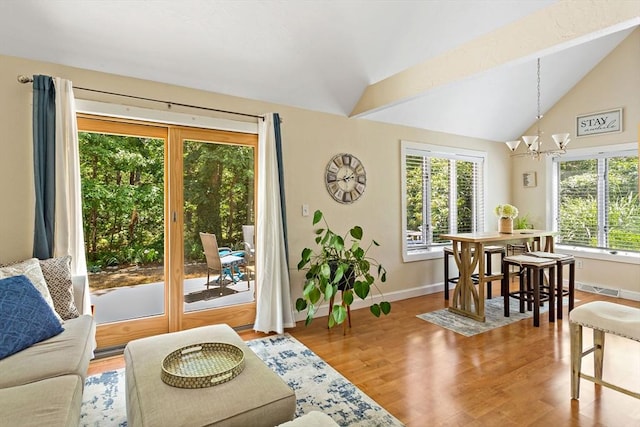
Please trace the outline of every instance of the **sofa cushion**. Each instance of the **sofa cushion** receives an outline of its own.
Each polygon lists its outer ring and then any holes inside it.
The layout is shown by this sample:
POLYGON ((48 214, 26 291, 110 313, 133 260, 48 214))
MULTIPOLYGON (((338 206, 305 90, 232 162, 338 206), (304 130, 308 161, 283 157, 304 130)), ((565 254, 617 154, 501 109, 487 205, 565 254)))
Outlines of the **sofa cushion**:
POLYGON ((36 343, 61 333, 63 329, 53 310, 46 302, 40 293, 24 275, 0 279, 0 359, 3 359, 36 343))
POLYGON ((23 261, 0 267, 0 279, 22 275, 26 276, 40 293, 44 299, 54 312, 59 321, 62 322, 62 318, 55 312, 55 308, 38 260, 38 259, 33 258, 23 261))
POLYGON ((83 380, 75 375, 67 375, 43 380, 32 383, 0 390, 0 417, 4 421, 0 421, 0 425, 8 425, 24 427, 60 426, 77 427, 80 417, 82 398, 83 380))
POLYGON ((89 361, 92 356, 95 342, 95 321, 90 315, 83 315, 77 318, 66 321, 64 325, 64 331, 60 334, 31 346, 0 361, 0 388, 10 387, 35 381, 44 378, 69 374, 76 375, 84 379, 86 375, 89 361))
POLYGON ((39 261, 41 269, 53 302, 55 310, 63 320, 79 317, 79 313, 74 301, 74 292, 71 274, 71 256, 62 256, 39 261))

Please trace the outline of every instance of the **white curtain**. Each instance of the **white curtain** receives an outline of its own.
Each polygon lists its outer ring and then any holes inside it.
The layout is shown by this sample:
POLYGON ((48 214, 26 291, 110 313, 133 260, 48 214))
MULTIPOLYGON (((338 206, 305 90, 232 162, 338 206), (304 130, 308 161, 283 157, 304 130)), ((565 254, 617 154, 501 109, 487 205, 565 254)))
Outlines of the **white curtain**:
POLYGON ((77 128, 75 102, 71 81, 55 77, 54 82, 56 93, 55 97, 56 113, 56 135, 55 168, 56 179, 54 249, 54 257, 72 255, 71 272, 74 277, 85 277, 85 286, 82 306, 85 313, 90 312, 90 305, 88 283, 86 279, 87 272, 83 231, 78 133, 77 128))
POLYGON ((280 172, 278 164, 278 158, 276 138, 279 138, 279 124, 274 122, 279 119, 277 115, 269 114, 259 122, 258 165, 258 197, 256 231, 256 269, 258 273, 257 286, 258 291, 255 330, 267 333, 273 331, 280 333, 284 333, 284 328, 295 327, 295 323, 291 299, 289 275, 285 244, 285 234, 281 204, 281 191, 279 178, 280 172), (274 126, 278 126, 277 134, 274 126))

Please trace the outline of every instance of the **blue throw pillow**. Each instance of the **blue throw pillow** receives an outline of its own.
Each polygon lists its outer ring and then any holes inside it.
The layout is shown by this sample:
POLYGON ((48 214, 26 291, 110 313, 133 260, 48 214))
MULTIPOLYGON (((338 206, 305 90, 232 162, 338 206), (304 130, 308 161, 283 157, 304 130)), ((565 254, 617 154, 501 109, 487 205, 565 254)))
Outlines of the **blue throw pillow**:
POLYGON ((0 279, 0 360, 36 343, 61 333, 63 330, 52 309, 32 283, 23 275, 0 279))

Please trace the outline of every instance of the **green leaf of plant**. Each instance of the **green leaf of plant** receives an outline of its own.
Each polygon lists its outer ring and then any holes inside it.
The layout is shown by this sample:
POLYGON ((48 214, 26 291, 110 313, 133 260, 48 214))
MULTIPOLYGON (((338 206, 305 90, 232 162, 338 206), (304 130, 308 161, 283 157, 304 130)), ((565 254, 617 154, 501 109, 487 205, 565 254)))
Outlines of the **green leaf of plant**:
POLYGON ((313 220, 313 225, 317 224, 322 218, 323 216, 322 212, 320 210, 316 210, 314 213, 313 220))
POLYGON ((370 286, 368 283, 361 281, 356 281, 354 285, 354 290, 357 296, 362 299, 365 300, 368 295, 370 290, 370 286))
POLYGON ((305 284, 305 286, 303 290, 303 297, 308 298, 308 296, 312 290, 316 288, 316 281, 313 279, 309 279, 305 284))
POLYGON ((380 317, 381 311, 380 307, 378 304, 374 304, 370 306, 370 310, 373 315, 377 317, 380 317))
POLYGON ((363 231, 361 227, 359 226, 354 226, 350 231, 350 235, 354 238, 358 240, 361 240, 363 235, 363 231))
POLYGON ((388 315, 390 313, 391 309, 391 304, 388 302, 384 301, 380 303, 380 307, 382 311, 385 315, 388 315))
POLYGON ((299 312, 304 310, 307 308, 307 304, 305 300, 301 298, 298 298, 296 301, 296 310, 299 312))
POLYGON ((330 278, 331 271, 330 267, 328 263, 325 263, 320 266, 320 275, 325 278, 330 278))
POLYGON ((350 306, 353 302, 354 299, 353 292, 352 290, 345 290, 344 292, 343 290, 342 296, 343 302, 348 306, 350 306))
POLYGON ((336 324, 340 324, 344 322, 347 316, 347 312, 345 308, 343 306, 339 305, 335 305, 332 312, 332 315, 336 322, 336 324))
POLYGON ((334 327, 336 324, 335 320, 332 314, 329 316, 328 327, 330 328, 334 327))
POLYGON ((377 241, 373 240, 372 239, 372 243, 376 246, 380 246, 377 241))
POLYGON ((337 286, 335 285, 331 285, 333 286, 326 286, 324 294, 324 299, 326 300, 330 300, 331 297, 336 294, 337 286))
POLYGON ((353 249, 354 255, 355 257, 360 260, 364 257, 365 253, 363 249, 359 247, 354 250, 353 249))
POLYGON ((324 229, 322 228, 317 229, 315 230, 315 234, 318 235, 322 234, 324 231, 324 229))
POLYGON ((308 298, 310 302, 310 303, 315 305, 320 299, 321 295, 321 293, 319 289, 314 287, 309 294, 308 298))
POLYGON ((339 283, 342 278, 343 278, 344 274, 345 268, 344 264, 339 264, 337 267, 335 272, 334 275, 332 283, 339 283))

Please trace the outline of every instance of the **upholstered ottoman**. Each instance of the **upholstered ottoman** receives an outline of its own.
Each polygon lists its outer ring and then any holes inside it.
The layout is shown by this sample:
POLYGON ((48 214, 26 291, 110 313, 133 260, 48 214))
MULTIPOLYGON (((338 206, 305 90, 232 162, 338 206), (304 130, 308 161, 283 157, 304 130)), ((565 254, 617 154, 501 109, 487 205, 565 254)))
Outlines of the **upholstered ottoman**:
POLYGON ((127 345, 124 352, 125 358, 126 396, 128 427, 142 426, 151 427, 172 426, 274 426, 293 419, 296 405, 295 394, 283 380, 269 368, 244 343, 237 333, 227 325, 215 325, 135 340, 127 345), (241 348, 245 356, 245 366, 243 371, 231 381, 207 388, 185 389, 170 386, 161 381, 161 365, 164 357, 176 349, 189 345, 204 342, 221 342, 233 344, 241 348))

